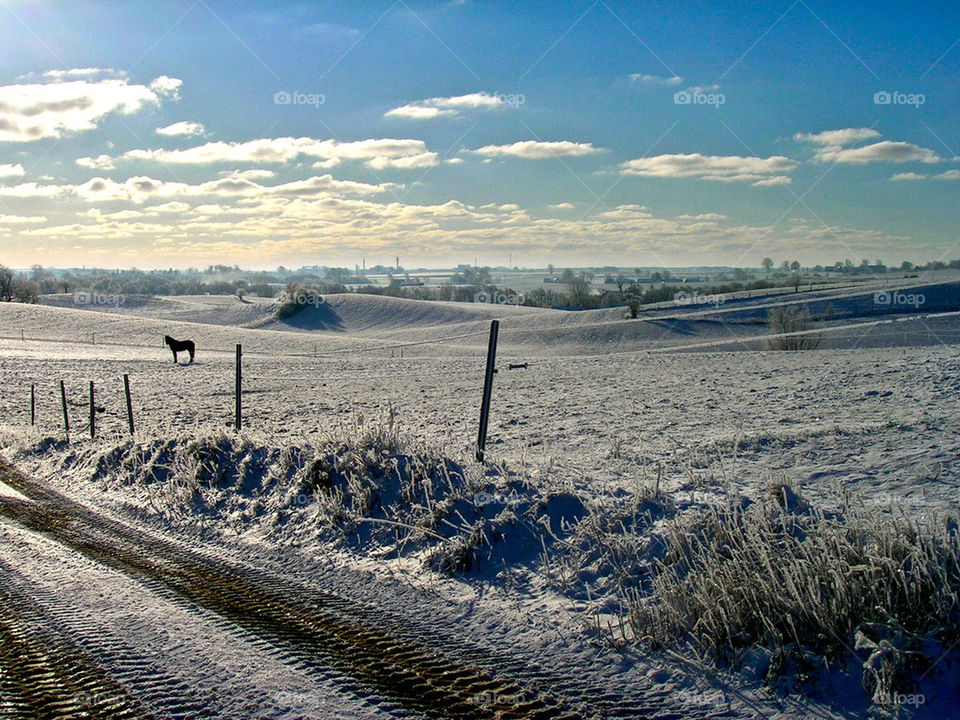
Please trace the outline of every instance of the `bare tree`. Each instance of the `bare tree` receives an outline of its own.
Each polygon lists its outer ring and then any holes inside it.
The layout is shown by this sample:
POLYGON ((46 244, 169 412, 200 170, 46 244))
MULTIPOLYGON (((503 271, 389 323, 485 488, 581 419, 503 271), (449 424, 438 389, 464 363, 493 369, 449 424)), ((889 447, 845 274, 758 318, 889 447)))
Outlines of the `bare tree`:
POLYGON ((770 310, 768 314, 768 325, 773 336, 769 341, 770 348, 774 350, 785 350, 792 351, 816 349, 820 345, 822 337, 820 332, 809 332, 817 329, 814 325, 813 320, 807 311, 788 306, 770 310))
POLYGON ((591 287, 589 282, 582 278, 576 278, 568 284, 569 290, 570 302, 573 307, 585 308, 589 306, 591 287))
POLYGON ((22 303, 37 303, 39 299, 40 289, 37 282, 28 278, 22 277, 18 277, 13 280, 12 294, 15 300, 22 303))
POLYGON ((14 284, 15 276, 13 271, 4 265, 0 265, 0 300, 10 302, 13 298, 14 284))

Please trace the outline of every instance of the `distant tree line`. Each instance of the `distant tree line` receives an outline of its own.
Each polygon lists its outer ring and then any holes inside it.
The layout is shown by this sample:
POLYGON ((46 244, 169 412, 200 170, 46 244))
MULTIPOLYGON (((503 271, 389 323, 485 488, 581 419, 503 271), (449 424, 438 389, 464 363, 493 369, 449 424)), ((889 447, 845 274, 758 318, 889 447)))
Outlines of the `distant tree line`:
MULTIPOLYGON (((292 283, 301 289, 324 294, 351 292, 423 300, 474 302, 480 295, 513 298, 527 306, 575 310, 626 307, 633 318, 646 305, 674 300, 679 290, 695 286, 698 293, 718 295, 777 287, 792 287, 799 291, 801 273, 836 272, 862 274, 886 267, 878 260, 872 265, 863 259, 858 266, 848 259, 830 265, 803 269, 798 261, 782 261, 778 267, 771 258, 764 258, 759 268, 765 272, 758 279, 745 268, 733 268, 712 284, 681 285, 679 279, 665 269, 642 276, 641 270, 627 274, 610 269, 606 285, 615 284, 616 290, 605 287, 595 290, 593 273, 566 269, 555 276, 553 266, 549 267, 549 285, 522 292, 494 284, 490 267, 462 267, 446 284, 435 286, 358 284, 358 274, 345 268, 312 266, 293 271, 283 267, 270 271, 244 271, 235 265, 211 265, 204 269, 142 271, 136 268, 121 270, 91 269, 53 270, 35 264, 27 271, 18 272, 0 264, 0 301, 37 302, 42 295, 82 291, 94 293, 151 296, 204 295, 252 295, 274 299, 292 283)), ((921 265, 904 260, 899 269, 905 272, 960 268, 960 259, 948 262, 936 261, 921 265)))

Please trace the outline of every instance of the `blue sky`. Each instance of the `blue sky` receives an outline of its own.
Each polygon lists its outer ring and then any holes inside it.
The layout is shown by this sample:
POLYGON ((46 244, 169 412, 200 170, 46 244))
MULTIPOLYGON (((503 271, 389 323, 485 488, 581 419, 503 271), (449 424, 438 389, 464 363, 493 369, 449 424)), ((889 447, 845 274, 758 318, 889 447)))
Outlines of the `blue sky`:
POLYGON ((12 265, 179 267, 224 263, 253 267, 402 262, 409 266, 439 266, 462 262, 528 265, 758 265, 763 257, 827 263, 840 259, 928 260, 960 258, 957 202, 960 185, 960 15, 950 3, 864 5, 841 2, 683 3, 627 2, 511 3, 451 2, 315 3, 131 2, 63 3, 0 1, 0 262, 12 265))

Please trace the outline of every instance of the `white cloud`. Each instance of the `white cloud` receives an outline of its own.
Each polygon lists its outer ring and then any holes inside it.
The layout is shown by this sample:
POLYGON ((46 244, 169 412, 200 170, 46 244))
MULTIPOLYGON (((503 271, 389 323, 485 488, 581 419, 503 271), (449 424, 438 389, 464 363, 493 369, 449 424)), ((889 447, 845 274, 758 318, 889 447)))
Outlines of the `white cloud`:
POLYGON ((64 70, 53 70, 42 73, 42 77, 48 78, 60 81, 64 80, 87 79, 99 76, 107 76, 117 78, 127 76, 124 71, 108 68, 75 68, 64 70))
POLYGON ((945 180, 960 180, 960 170, 954 169, 933 176, 934 179, 945 180))
POLYGON ((179 201, 171 201, 157 205, 145 208, 144 212, 149 214, 172 213, 182 213, 192 209, 189 204, 179 201))
POLYGON ((847 129, 829 130, 814 134, 797 133, 793 138, 798 141, 813 143, 819 145, 844 147, 856 143, 881 137, 879 132, 871 128, 845 128, 847 129))
MULTIPOLYGON (((857 147, 847 147, 881 137, 880 133, 871 128, 845 128, 847 129, 829 130, 814 134, 797 133, 793 138, 798 141, 808 142, 818 146, 814 157, 815 161, 859 165, 877 162, 912 162, 935 163, 943 161, 934 151, 910 143, 885 140, 857 147)), ((916 179, 907 172, 890 178, 895 180, 916 179)))
POLYGON ((559 209, 563 210, 567 209, 571 209, 575 206, 571 203, 567 202, 562 203, 554 204, 548 206, 549 208, 554 209, 559 209))
POLYGON ((522 141, 507 145, 488 145, 468 152, 490 158, 502 156, 510 156, 528 159, 544 159, 560 157, 579 157, 596 153, 600 150, 589 143, 577 143, 569 141, 544 142, 538 141, 522 141))
POLYGON ((344 160, 364 160, 371 167, 377 168, 392 167, 424 167, 437 164, 436 154, 429 151, 422 140, 406 139, 372 139, 350 142, 340 142, 333 140, 321 140, 305 137, 282 137, 257 139, 244 142, 212 142, 182 150, 133 150, 123 154, 122 159, 155 161, 170 164, 283 163, 289 163, 300 157, 323 158, 325 168, 344 160))
POLYGON ((47 222, 47 218, 42 216, 24 216, 0 215, 0 225, 16 225, 39 224, 47 222))
POLYGON ((164 127, 158 128, 154 131, 158 134, 165 136, 191 136, 202 135, 205 131, 203 124, 184 121, 180 121, 164 127))
POLYGON ((105 116, 112 113, 133 114, 150 105, 158 105, 165 97, 173 97, 182 81, 162 76, 148 86, 128 83, 127 79, 77 80, 7 85, 0 87, 0 141, 13 142, 27 142, 45 138, 54 138, 94 129, 105 116))
POLYGON ((233 170, 225 170, 218 173, 221 177, 238 177, 250 180, 267 179, 275 177, 276 173, 273 171, 265 169, 250 169, 241 171, 233 170))
POLYGON ((902 173, 896 174, 890 177, 889 180, 894 181, 910 181, 924 179, 927 177, 926 175, 913 172, 902 173))
POLYGON ((385 117, 398 117, 407 119, 418 120, 432 119, 437 117, 452 116, 458 115, 457 111, 450 109, 446 110, 433 107, 426 107, 413 105, 406 106, 395 108, 385 113, 385 117))
POLYGON ((155 79, 150 85, 150 89, 160 95, 167 96, 177 100, 179 90, 182 85, 182 80, 163 75, 155 79))
POLYGON ((756 181, 751 184, 756 187, 774 186, 787 185, 792 183, 792 177, 780 175, 779 176, 775 176, 765 179, 756 181))
POLYGON ((727 215, 715 213, 703 213, 694 215, 686 214, 678 215, 676 219, 680 220, 711 221, 729 220, 727 215))
MULTIPOLYGON (((101 177, 93 178, 78 186, 48 186, 57 190, 57 194, 72 193, 83 201, 94 202, 126 201, 141 204, 153 199, 200 197, 212 196, 246 198, 354 195, 369 195, 383 192, 392 187, 388 184, 372 185, 358 182, 334 179, 330 174, 277 185, 262 185, 244 177, 231 176, 194 185, 178 182, 167 182, 144 176, 136 176, 120 182, 101 177)), ((0 188, 1 196, 5 188, 0 188)))
POLYGON ((628 76, 631 81, 649 85, 676 86, 683 82, 683 78, 679 76, 663 77, 653 75, 636 73, 628 76))
POLYGON ((113 170, 116 166, 113 158, 105 154, 101 154, 96 157, 81 157, 76 159, 75 162, 78 166, 90 169, 105 170, 113 170))
POLYGON ((0 164, 0 178, 20 177, 25 174, 22 164, 0 164))
POLYGON ((431 167, 438 165, 438 157, 436 152, 426 152, 416 155, 399 157, 395 158, 387 157, 375 157, 366 163, 373 169, 378 170, 387 168, 406 169, 411 169, 431 167))
POLYGON ((505 106, 505 101, 503 97, 483 92, 479 92, 458 96, 429 98, 392 109, 385 113, 385 117, 396 117, 417 120, 456 116, 465 110, 486 110, 495 109, 505 106))
POLYGON ((56 197, 62 194, 64 189, 56 185, 39 185, 34 182, 29 182, 10 187, 0 186, 0 197, 17 198, 49 198, 56 197))
POLYGON ((936 163, 942 160, 934 151, 906 142, 882 141, 870 145, 854 148, 843 148, 835 146, 826 147, 816 153, 815 159, 821 162, 829 162, 860 165, 875 162, 911 162, 936 163))
POLYGON ((724 182, 750 182, 755 185, 778 185, 790 183, 790 178, 786 175, 799 166, 798 162, 782 156, 774 156, 767 158, 732 156, 708 156, 697 153, 691 154, 668 154, 647 158, 631 160, 620 165, 622 174, 652 177, 693 178, 724 182))

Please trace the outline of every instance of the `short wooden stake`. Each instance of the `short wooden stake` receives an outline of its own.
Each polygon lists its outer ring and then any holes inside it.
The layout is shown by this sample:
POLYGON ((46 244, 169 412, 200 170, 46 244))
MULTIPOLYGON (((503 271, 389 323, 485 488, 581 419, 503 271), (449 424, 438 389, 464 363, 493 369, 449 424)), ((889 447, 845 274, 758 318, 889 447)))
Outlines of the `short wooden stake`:
POLYGON ((129 375, 124 373, 123 377, 128 423, 131 436, 133 436, 135 432, 134 420, 131 395, 129 375))
POLYGON ((66 435, 69 441, 69 433, 70 431, 68 410, 66 397, 65 384, 62 379, 60 382, 60 390, 62 405, 64 426, 66 435))
POLYGON ((35 389, 35 385, 31 383, 30 390, 30 423, 33 427, 36 423, 36 414, 35 389))

